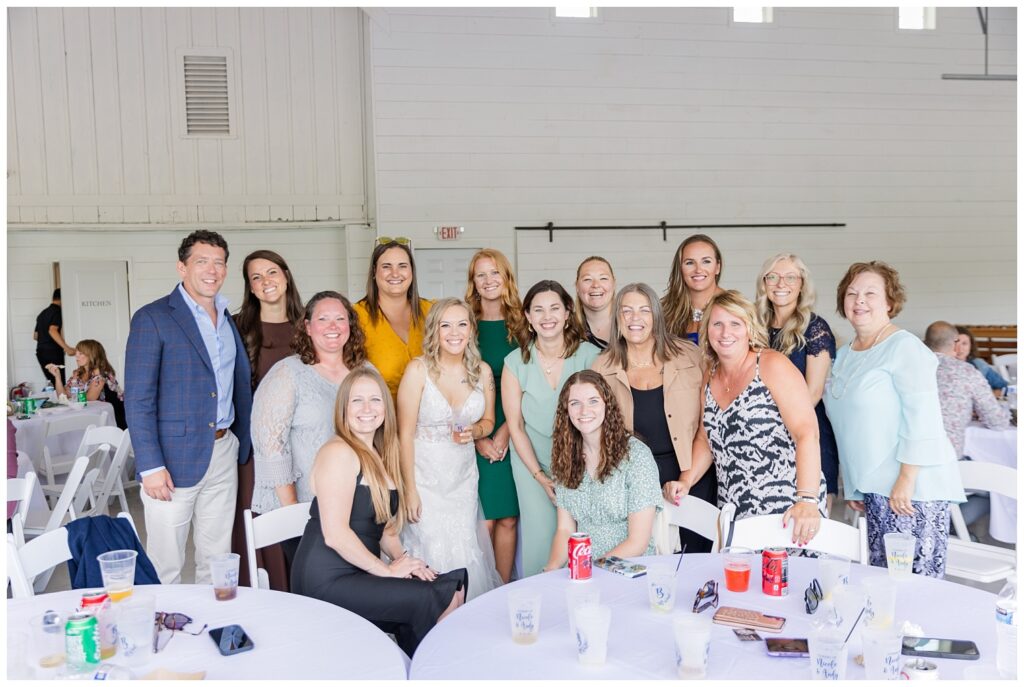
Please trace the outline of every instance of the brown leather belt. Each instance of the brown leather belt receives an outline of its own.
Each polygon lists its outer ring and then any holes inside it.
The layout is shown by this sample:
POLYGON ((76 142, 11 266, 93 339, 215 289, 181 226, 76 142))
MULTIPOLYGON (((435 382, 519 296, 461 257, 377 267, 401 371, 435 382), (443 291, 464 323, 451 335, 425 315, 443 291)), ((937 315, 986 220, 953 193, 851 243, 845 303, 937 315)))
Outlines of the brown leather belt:
POLYGON ((221 429, 217 429, 215 432, 215 440, 218 440, 224 437, 228 430, 227 428, 223 428, 221 429))

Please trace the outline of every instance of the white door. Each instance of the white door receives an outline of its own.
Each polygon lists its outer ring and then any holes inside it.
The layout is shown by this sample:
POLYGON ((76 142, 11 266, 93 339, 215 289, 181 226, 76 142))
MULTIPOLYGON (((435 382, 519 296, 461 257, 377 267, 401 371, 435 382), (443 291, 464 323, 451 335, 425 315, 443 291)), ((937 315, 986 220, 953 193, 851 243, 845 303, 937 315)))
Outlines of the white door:
POLYGON ((468 262, 477 251, 477 248, 456 248, 448 249, 431 248, 414 250, 417 270, 417 281, 421 298, 436 299, 446 297, 464 299, 467 285, 468 262))
MULTIPOLYGON (((83 339, 94 339, 102 344, 119 380, 123 382, 125 351, 130 322, 127 261, 60 261, 59 266, 62 297, 63 336, 70 346, 83 339)), ((69 361, 71 367, 68 372, 72 371, 75 362, 69 361)))

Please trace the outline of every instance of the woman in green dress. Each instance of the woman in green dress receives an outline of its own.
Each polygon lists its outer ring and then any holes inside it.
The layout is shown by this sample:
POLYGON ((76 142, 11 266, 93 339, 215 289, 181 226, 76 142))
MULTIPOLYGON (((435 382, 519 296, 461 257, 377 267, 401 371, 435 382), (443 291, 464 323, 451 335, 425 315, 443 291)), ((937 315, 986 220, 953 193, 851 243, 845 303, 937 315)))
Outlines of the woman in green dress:
POLYGON ((554 483, 549 476, 554 415, 564 380, 574 373, 589 368, 600 350, 585 340, 581 324, 574 314, 573 299, 557 281, 543 280, 534 285, 525 296, 523 306, 529 332, 519 350, 508 353, 502 375, 502 403, 512 442, 512 468, 519 504, 522 545, 522 574, 527 576, 539 573, 548 559, 556 522, 554 483))
POLYGON ((662 501, 657 467, 650 449, 625 428, 625 422, 611 389, 599 372, 586 370, 572 375, 566 382, 559 397, 555 420, 551 471, 556 483, 557 525, 545 571, 561 567, 567 560, 567 541, 572 532, 581 531, 590 534, 594 559, 610 555, 626 558, 655 554, 652 534, 655 517, 662 501))
POLYGON ((527 339, 527 327, 511 264, 501 252, 493 249, 482 249, 471 258, 469 265, 466 301, 473 308, 478 330, 478 346, 482 358, 492 369, 497 386, 495 397, 495 430, 488 436, 476 440, 477 464, 480 476, 478 489, 486 523, 494 551, 497 571, 503 582, 510 581, 515 558, 519 507, 513 475, 511 461, 507 459, 510 437, 501 402, 501 380, 505 357, 527 339))

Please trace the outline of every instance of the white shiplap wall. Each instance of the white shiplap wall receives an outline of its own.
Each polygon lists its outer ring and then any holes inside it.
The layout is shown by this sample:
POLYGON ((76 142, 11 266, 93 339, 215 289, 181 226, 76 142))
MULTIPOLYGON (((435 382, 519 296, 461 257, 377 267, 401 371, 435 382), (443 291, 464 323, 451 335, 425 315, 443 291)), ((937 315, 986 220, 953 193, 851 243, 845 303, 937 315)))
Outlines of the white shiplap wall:
POLYGON ((351 8, 23 8, 8 9, 8 223, 13 224, 235 224, 274 221, 364 221, 360 11, 351 8), (190 138, 183 136, 183 97, 179 71, 182 49, 228 48, 233 60, 236 135, 220 138, 190 138))
MULTIPOLYGON (((724 286, 751 293, 761 260, 782 250, 799 252, 810 265, 821 293, 818 308, 845 337, 850 331, 834 314, 834 287, 850 261, 884 258, 904 276, 910 299, 900 324, 918 333, 935 318, 974 323, 1014 323, 1016 310, 1016 84, 1008 82, 942 81, 942 72, 981 72, 984 45, 974 8, 943 8, 935 31, 898 31, 895 8, 776 8, 772 26, 731 24, 729 8, 601 8, 597 21, 555 20, 550 8, 484 9, 389 9, 369 25, 377 220, 383 233, 403 233, 431 246, 435 224, 466 225, 466 245, 493 245, 516 257, 522 288, 545 276, 571 283, 578 260, 595 252, 608 256, 621 281, 643 280, 662 290, 676 244, 690 232, 672 231, 666 244, 657 230, 623 236, 607 232, 557 234, 552 245, 542 233, 513 232, 516 225, 593 224, 846 222, 847 228, 826 230, 719 230, 710 232, 725 252, 724 286)), ((1004 73, 1016 70, 1016 9, 990 9, 990 70, 1004 73)))
MULTIPOLYGON (((129 294, 132 313, 142 306, 170 292, 179 280, 176 268, 178 246, 189 230, 146 227, 112 233, 101 229, 91 230, 10 231, 7 238, 8 332, 8 378, 10 382, 31 381, 38 386, 44 380, 35 358, 35 344, 31 336, 36 316, 48 304, 53 287, 53 263, 63 260, 125 260, 129 262, 129 294)), ((233 230, 218 228, 229 244, 229 271, 222 292, 229 300, 231 312, 235 312, 241 306, 244 283, 240 265, 247 254, 258 249, 272 249, 286 259, 304 300, 321 290, 347 290, 349 277, 346 266, 346 243, 350 232, 359 235, 359 227, 297 225, 279 228, 233 230)))

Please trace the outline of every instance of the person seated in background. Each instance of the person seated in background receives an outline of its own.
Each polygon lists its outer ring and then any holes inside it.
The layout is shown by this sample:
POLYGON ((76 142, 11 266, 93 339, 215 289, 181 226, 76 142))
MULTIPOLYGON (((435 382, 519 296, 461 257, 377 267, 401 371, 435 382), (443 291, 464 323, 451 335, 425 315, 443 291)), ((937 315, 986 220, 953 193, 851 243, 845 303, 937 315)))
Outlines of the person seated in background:
POLYGON ((938 367, 936 372, 943 425, 959 457, 963 457, 966 427, 975 416, 989 429, 1007 429, 1010 425, 1010 413, 1008 408, 999 403, 992 394, 982 373, 972 365, 956 358, 955 353, 959 333, 956 327, 944 321, 935 321, 926 330, 924 344, 937 355, 938 367))
MULTIPOLYGON (((972 365, 956 358, 957 340, 962 336, 956 327, 947 322, 937 321, 928 326, 923 343, 937 355, 938 365, 936 373, 940 406, 944 428, 959 457, 965 459, 964 450, 966 427, 975 416, 989 429, 1007 429, 1011 425, 1009 408, 998 402, 991 392, 989 384, 981 372, 972 365)), ((970 525, 989 511, 988 493, 969 493, 967 503, 960 507, 966 523, 970 525)))
POLYGON ((1008 385, 1008 380, 1004 379, 997 370, 979 356, 976 341, 973 335, 967 327, 956 325, 958 335, 955 348, 955 357, 959 360, 970 363, 981 372, 992 390, 997 391, 1005 390, 1008 385))
POLYGON ((650 449, 626 430, 624 421, 612 391, 599 372, 586 370, 573 374, 565 383, 559 396, 554 425, 551 471, 555 486, 557 524, 548 561, 543 571, 553 570, 565 564, 568 556, 567 541, 573 532, 587 532, 591 537, 593 558, 611 555, 625 558, 655 554, 652 533, 656 512, 661 503, 658 469, 650 449))
POLYGON ((310 506, 310 515, 291 570, 291 592, 338 605, 372 622, 384 632, 394 633, 399 646, 409 657, 434 625, 464 602, 468 581, 465 568, 445 572, 435 571, 424 561, 407 554, 398 537, 405 521, 404 486, 400 466, 397 422, 389 388, 378 370, 365 365, 351 370, 340 386, 334 411, 335 435, 318 451, 310 478, 310 488, 314 496, 310 506), (380 559, 383 552, 390 562, 380 559))
POLYGON ((67 381, 66 385, 62 382, 59 368, 52 362, 45 367, 55 378, 55 390, 58 395, 66 395, 71 402, 76 401, 67 390, 76 386, 85 387, 87 401, 101 401, 110 403, 114 410, 116 426, 123 430, 127 428, 125 417, 124 394, 117 380, 115 372, 108 360, 104 347, 97 340, 83 339, 75 345, 74 356, 78 366, 67 381))

